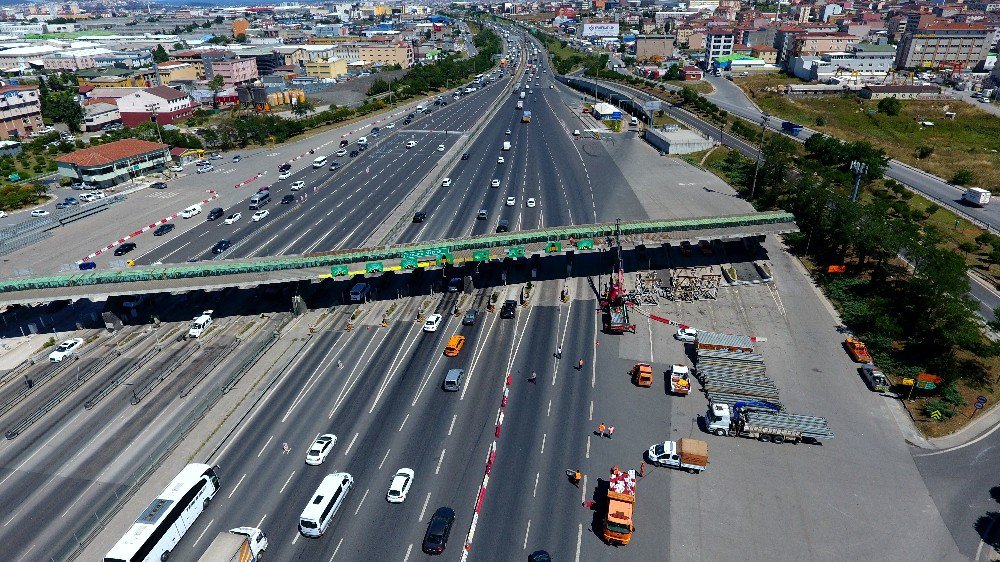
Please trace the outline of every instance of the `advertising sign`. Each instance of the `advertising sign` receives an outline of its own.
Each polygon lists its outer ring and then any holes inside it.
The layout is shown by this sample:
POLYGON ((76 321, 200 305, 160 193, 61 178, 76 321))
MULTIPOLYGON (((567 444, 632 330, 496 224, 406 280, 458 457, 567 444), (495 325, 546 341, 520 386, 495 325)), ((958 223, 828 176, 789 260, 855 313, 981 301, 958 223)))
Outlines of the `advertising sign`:
POLYGON ((581 32, 581 36, 586 37, 617 37, 619 34, 619 23, 585 23, 580 26, 581 32))

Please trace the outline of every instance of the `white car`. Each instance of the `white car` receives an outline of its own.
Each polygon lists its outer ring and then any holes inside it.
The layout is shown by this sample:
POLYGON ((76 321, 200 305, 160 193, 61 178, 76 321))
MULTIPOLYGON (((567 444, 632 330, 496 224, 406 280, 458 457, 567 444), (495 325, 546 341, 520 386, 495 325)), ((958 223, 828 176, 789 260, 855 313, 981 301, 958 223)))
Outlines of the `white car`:
POLYGON ((231 225, 239 221, 242 217, 241 213, 236 212, 232 214, 224 220, 224 224, 231 225))
POLYGON ((505 163, 505 160, 503 156, 499 156, 497 160, 498 165, 499 164, 501 164, 505 163))
POLYGON ((491 181, 491 187, 496 188, 500 187, 500 180, 498 179, 494 179, 492 180, 491 181))
POLYGON ((506 206, 512 206, 516 205, 516 201, 515 197, 507 197, 506 200, 506 206))
POLYGON ((196 170, 198 174, 210 172, 214 170, 214 166, 210 164, 206 165, 199 165, 196 170))
POLYGON ((395 122, 390 122, 385 125, 384 126, 385 129, 394 129, 396 126, 395 122))
POLYGON ((445 151, 445 145, 443 144, 439 144, 437 147, 437 151, 441 152, 445 151))
POLYGON ((348 151, 345 149, 340 149, 336 151, 335 156, 339 157, 343 157, 347 155, 348 151))
POLYGON ((337 442, 337 436, 333 434, 321 434, 316 438, 309 448, 305 461, 307 465, 314 466, 321 465, 330 453, 337 442))
POLYGON ((301 190, 305 188, 305 184, 304 181, 299 180, 292 183, 290 187, 291 192, 292 191, 297 191, 301 190))
POLYGON ((253 214, 251 220, 254 222, 258 222, 265 218, 269 215, 269 211, 265 209, 257 211, 253 214))
POLYGON ((510 129, 506 129, 505 134, 506 135, 511 135, 511 131, 510 129))
POLYGON ((552 89, 554 89, 554 85, 552 85, 550 84, 549 88, 552 89))
POLYGON ((49 356, 49 360, 54 363, 62 361, 71 355, 84 344, 84 340, 81 338, 72 338, 61 343, 49 356))
POLYGON ((580 130, 576 129, 574 129, 573 134, 573 136, 579 136, 581 135, 580 130))
POLYGON ((0 211, 0 218, 5 218, 9 215, 6 212, 2 211, 0 211))
POLYGON ((387 501, 391 503, 404 503, 414 478, 414 471, 409 468, 402 468, 394 475, 386 496, 387 501))
POLYGON ((450 187, 452 183, 451 179, 447 177, 442 180, 442 187, 450 187))
POLYGON ((278 177, 279 180, 283 180, 288 178, 291 177, 292 173, 290 170, 286 170, 288 171, 281 172, 278 177))
POLYGON ((696 341, 698 331, 693 328, 688 327, 686 328, 679 328, 676 333, 674 337, 678 340, 684 342, 692 342, 696 341))
POLYGON ((412 140, 411 140, 406 143, 406 148, 412 148, 416 146, 416 141, 412 140))
POLYGON ((534 198, 528 198, 526 202, 526 206, 529 208, 533 208, 536 206, 536 202, 534 198))
POLYGON ((423 327, 423 331, 428 332, 436 332, 442 320, 442 315, 438 314, 433 314, 428 317, 424 323, 423 327))
POLYGON ((42 209, 37 209, 32 211, 31 210, 30 216, 33 217, 42 217, 47 216, 51 213, 49 211, 42 209))
POLYGON ((169 167, 169 170, 173 172, 181 172, 183 171, 183 167, 179 165, 174 165, 169 167))

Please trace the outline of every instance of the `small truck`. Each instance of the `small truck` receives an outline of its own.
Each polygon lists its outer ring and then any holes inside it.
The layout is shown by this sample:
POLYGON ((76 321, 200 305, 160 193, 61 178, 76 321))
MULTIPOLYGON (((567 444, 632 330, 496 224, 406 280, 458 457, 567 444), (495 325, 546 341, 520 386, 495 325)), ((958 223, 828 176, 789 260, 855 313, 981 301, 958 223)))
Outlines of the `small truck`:
POLYGON ((688 395, 690 391, 690 370, 688 366, 680 364, 675 364, 671 366, 670 385, 671 393, 682 396, 688 395))
POLYGON ((882 393, 889 392, 891 386, 883 372, 870 362, 862 365, 859 369, 863 379, 872 391, 882 393))
POLYGON ((636 363, 630 373, 634 384, 643 387, 651 387, 653 383, 653 374, 651 365, 644 363, 636 363))
POLYGON ((651 446, 647 452, 647 461, 656 466, 683 469, 696 474, 707 468, 708 460, 707 442, 689 438, 683 438, 677 441, 666 441, 651 446))
POLYGON ((871 363, 872 359, 864 343, 857 339, 849 336, 844 342, 844 346, 853 360, 858 363, 871 363))
POLYGON ((219 533, 200 558, 198 562, 256 562, 260 561, 268 545, 267 537, 262 530, 250 527, 239 527, 226 532, 219 533))
POLYGON ((622 471, 617 467, 612 467, 609 479, 607 494, 607 512, 604 522, 603 538, 609 544, 625 545, 629 544, 634 527, 633 519, 636 496, 636 484, 637 476, 635 470, 622 471))

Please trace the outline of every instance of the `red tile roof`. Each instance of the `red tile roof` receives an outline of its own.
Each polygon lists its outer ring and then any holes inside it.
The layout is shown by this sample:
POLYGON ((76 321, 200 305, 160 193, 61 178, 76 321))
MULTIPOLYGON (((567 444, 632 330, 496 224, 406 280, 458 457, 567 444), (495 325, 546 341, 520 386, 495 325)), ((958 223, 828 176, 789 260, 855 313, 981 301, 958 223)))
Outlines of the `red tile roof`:
POLYGON ((38 90, 38 86, 18 85, 11 85, 9 86, 4 86, 0 87, 0 94, 13 91, 25 91, 38 90))
POLYGON ((188 97, 188 94, 167 86, 154 86, 156 87, 144 88, 145 92, 169 101, 188 97))
POLYGON ((126 158, 140 155, 168 148, 166 144, 136 139, 123 139, 102 145, 78 150, 57 158, 56 162, 71 164, 86 167, 91 167, 109 164, 126 158))

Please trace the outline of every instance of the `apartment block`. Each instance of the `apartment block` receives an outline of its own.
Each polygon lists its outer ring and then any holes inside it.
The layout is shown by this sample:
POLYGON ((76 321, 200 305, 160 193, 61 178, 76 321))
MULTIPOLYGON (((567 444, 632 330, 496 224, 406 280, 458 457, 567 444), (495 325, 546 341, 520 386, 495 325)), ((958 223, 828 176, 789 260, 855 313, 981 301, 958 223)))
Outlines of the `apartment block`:
POLYGON ((43 127, 39 91, 36 86, 6 86, 0 87, 0 139, 17 139, 24 138, 34 131, 39 130, 43 127))
POLYGON ((259 76, 255 58, 249 58, 231 59, 211 62, 211 67, 213 76, 221 76, 225 85, 230 86, 241 85, 256 80, 259 76))
POLYGON ((895 64, 897 69, 934 68, 946 63, 960 64, 965 68, 972 68, 985 59, 990 49, 993 33, 986 25, 944 22, 928 23, 912 32, 905 33, 897 49, 895 64))

